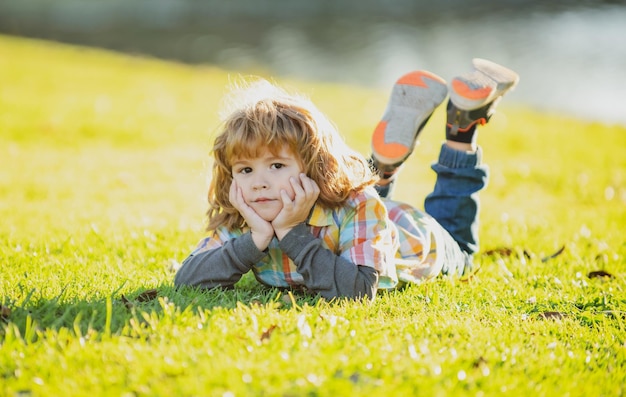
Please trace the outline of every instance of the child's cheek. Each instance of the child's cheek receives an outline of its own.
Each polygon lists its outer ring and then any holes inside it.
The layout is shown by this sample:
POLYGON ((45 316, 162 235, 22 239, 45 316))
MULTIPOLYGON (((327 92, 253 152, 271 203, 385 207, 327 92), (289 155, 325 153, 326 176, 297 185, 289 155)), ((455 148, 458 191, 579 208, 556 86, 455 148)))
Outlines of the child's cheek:
POLYGON ((244 190, 242 193, 244 201, 246 204, 250 205, 251 201, 249 197, 248 196, 244 190))

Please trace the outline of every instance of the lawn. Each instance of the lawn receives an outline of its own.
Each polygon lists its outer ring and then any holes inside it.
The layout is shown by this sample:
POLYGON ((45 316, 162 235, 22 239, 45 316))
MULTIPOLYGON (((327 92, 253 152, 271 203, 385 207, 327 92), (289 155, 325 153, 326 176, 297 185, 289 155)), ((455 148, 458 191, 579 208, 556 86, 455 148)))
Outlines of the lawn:
MULTIPOLYGON (((480 271, 469 281, 444 280, 379 294, 374 302, 329 301, 258 286, 252 277, 245 277, 232 292, 173 288, 174 270, 202 236, 211 139, 216 128, 219 102, 236 73, 207 66, 192 66, 0 35, 0 396, 290 396, 453 395, 614 396, 626 394, 626 127, 577 120, 571 116, 545 113, 516 103, 514 91, 479 137, 491 170, 491 182, 482 194, 480 271)), ((308 95, 336 124, 350 145, 367 154, 370 132, 385 108, 388 91, 276 78, 280 84, 308 95)), ((401 177, 395 198, 420 206, 435 179, 430 167, 443 137, 444 110, 438 108, 401 177)))

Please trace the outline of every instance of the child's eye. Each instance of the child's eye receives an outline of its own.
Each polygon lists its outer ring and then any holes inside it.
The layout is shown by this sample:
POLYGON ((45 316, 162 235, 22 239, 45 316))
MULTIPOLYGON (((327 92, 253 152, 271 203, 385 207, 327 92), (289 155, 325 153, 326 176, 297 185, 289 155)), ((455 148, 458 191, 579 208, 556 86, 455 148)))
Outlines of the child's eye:
POLYGON ((275 169, 279 169, 284 167, 284 164, 280 163, 273 163, 271 167, 275 169))
POLYGON ((243 174, 247 174, 253 171, 251 167, 242 167, 242 168, 235 170, 237 174, 238 173, 243 174))

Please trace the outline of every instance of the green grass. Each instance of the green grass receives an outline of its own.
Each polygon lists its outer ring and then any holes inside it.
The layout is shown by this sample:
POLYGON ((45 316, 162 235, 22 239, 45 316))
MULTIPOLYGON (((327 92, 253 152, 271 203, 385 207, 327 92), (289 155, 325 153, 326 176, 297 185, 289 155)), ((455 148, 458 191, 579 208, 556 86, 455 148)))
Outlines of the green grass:
MULTIPOLYGON (((469 395, 608 396, 625 395, 626 365, 626 155, 626 128, 581 121, 568 116, 547 114, 515 104, 513 92, 480 137, 493 178, 482 196, 480 272, 469 282, 444 280, 379 295, 374 303, 330 302, 260 287, 248 276, 232 292, 173 289, 173 269, 202 237, 209 147, 217 119, 217 107, 232 74, 211 67, 196 67, 28 40, 0 37, 0 322, 0 396, 248 396, 469 395), (606 270, 612 277, 590 278, 590 271, 606 270), (542 262, 562 247, 562 253, 542 262)), ((384 108, 388 92, 310 82, 277 80, 308 95, 327 113, 354 148, 367 153, 370 132, 384 108)), ((443 112, 440 108, 426 128, 421 143, 401 179, 396 198, 419 205, 435 179, 428 166, 435 158, 442 136, 443 112)))

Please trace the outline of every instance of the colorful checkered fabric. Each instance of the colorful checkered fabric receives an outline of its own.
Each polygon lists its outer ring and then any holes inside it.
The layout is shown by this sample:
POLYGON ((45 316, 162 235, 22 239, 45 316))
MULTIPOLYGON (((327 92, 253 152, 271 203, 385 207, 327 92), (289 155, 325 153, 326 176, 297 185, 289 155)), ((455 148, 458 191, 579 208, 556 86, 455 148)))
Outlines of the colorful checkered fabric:
MULTIPOLYGON (((313 235, 322 240, 322 245, 338 255, 356 264, 375 268, 379 273, 379 289, 389 289, 396 287, 399 282, 419 282, 436 276, 441 270, 441 261, 437 257, 437 245, 436 230, 441 226, 433 224, 434 220, 422 212, 406 204, 387 200, 381 200, 376 192, 371 188, 359 193, 353 194, 341 209, 324 209, 318 205, 314 206, 307 222, 313 235)), ((289 287, 301 285, 303 280, 292 260, 287 257, 278 246, 278 241, 274 238, 267 249, 267 255, 252 267, 255 277, 264 284, 277 287, 289 287)), ((248 230, 242 229, 230 230, 220 227, 209 237, 201 240, 192 255, 220 247, 226 241, 242 235, 248 230)))

